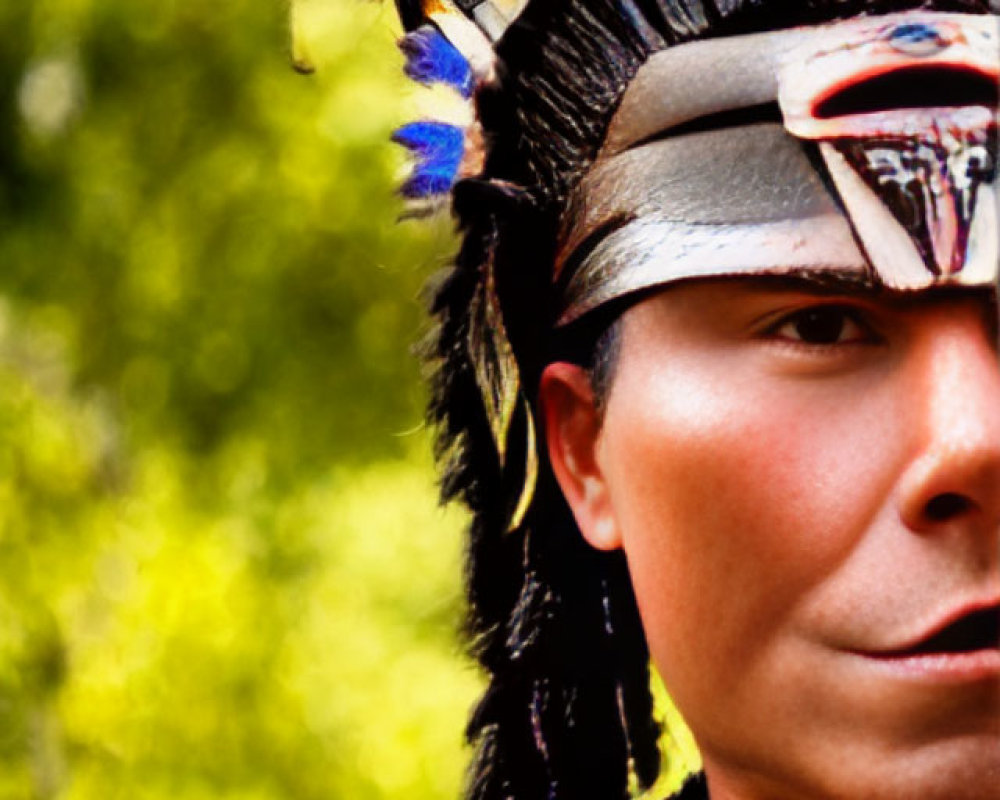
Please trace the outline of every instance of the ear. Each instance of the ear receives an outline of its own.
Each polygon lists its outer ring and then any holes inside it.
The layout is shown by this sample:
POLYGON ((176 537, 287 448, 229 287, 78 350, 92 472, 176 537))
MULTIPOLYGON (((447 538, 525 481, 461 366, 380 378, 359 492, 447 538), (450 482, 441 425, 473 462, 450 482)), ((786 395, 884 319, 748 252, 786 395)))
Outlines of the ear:
POLYGON ((550 460, 554 474, 585 538, 593 547, 603 550, 613 550, 621 547, 621 538, 602 467, 601 451, 602 421, 597 409, 589 377, 582 367, 558 361, 546 367, 540 379, 539 401, 545 423, 545 435, 550 460))

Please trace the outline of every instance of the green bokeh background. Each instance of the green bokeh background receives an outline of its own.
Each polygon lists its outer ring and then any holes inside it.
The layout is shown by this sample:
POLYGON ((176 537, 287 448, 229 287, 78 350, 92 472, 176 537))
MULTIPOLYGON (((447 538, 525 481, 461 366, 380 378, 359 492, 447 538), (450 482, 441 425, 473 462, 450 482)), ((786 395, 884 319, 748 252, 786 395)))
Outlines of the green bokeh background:
POLYGON ((387 144, 390 131, 412 115, 391 5, 353 0, 301 0, 294 20, 277 0, 33 0, 0 6, 0 799, 457 798, 466 757, 460 731, 480 680, 454 635, 460 618, 461 512, 436 506, 418 364, 408 351, 426 330, 418 291, 454 248, 448 222, 397 225, 403 155, 387 144))

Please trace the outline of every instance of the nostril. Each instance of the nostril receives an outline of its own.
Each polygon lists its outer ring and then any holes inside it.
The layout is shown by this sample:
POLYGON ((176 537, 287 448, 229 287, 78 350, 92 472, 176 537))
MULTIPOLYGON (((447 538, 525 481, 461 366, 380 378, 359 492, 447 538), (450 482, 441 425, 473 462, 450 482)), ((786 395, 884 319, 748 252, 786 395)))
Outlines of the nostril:
POLYGON ((962 514, 972 508, 972 503, 968 498, 956 493, 942 493, 932 498, 925 506, 925 514, 928 519, 935 522, 946 521, 962 514))

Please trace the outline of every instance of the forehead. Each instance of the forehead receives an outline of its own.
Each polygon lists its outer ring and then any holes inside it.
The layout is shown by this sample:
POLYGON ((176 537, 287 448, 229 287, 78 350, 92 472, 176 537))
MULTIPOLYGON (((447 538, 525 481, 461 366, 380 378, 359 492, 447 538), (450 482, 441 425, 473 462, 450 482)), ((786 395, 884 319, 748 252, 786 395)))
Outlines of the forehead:
POLYGON ((941 286, 995 287, 998 261, 996 161, 997 84, 1000 67, 996 17, 910 12, 811 28, 683 45, 652 57, 626 92, 599 159, 581 182, 565 216, 556 270, 563 325, 625 294, 689 278, 837 273, 858 284, 914 292, 941 286), (737 76, 713 88, 710 77, 721 74, 737 76), (726 69, 709 69, 721 58, 726 69))

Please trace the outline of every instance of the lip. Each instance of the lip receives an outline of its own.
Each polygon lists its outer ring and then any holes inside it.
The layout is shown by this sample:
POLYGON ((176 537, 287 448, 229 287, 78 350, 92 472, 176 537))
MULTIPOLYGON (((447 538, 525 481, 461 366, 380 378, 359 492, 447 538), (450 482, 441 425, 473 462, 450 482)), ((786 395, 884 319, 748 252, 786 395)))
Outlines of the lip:
POLYGON ((960 683, 990 681, 1000 681, 1000 648, 989 650, 981 650, 964 653, 942 653, 915 655, 876 655, 865 653, 858 653, 877 668, 899 677, 929 681, 937 683, 960 683))
POLYGON ((946 682, 962 682, 1000 679, 1000 597, 964 604, 939 617, 936 622, 924 627, 921 633, 906 639, 900 644, 884 649, 854 652, 880 668, 900 676, 946 682))

